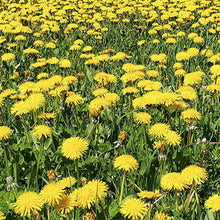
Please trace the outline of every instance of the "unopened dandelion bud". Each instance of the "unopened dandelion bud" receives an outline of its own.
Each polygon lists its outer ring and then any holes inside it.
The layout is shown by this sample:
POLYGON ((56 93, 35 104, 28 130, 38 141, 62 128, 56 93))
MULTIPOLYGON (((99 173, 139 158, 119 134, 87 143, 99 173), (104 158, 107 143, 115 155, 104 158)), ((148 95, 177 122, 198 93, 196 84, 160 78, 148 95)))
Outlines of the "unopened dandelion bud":
POLYGON ((38 212, 34 212, 33 215, 34 220, 40 220, 41 218, 40 214, 38 212))
POLYGON ((89 108, 89 110, 90 114, 94 117, 98 117, 100 115, 101 111, 100 109, 93 108, 89 108))
POLYGON ((47 177, 48 175, 49 180, 56 180, 56 174, 54 170, 52 169, 47 172, 47 177))
POLYGON ((84 217, 85 220, 95 220, 94 216, 90 213, 86 213, 84 217))
POLYGON ((118 139, 122 141, 126 140, 127 138, 127 132, 125 131, 121 131, 118 136, 118 139))

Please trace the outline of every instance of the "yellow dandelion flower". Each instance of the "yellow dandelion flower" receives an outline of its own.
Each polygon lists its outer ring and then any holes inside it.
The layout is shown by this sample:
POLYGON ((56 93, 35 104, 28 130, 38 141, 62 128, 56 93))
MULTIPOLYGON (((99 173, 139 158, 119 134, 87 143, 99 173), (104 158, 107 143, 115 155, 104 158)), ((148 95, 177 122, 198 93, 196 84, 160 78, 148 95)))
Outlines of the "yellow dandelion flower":
POLYGON ((67 68, 71 67, 71 62, 67 59, 63 59, 59 62, 59 66, 63 68, 67 68))
POLYGON ((146 75, 149 77, 157 77, 159 74, 159 72, 155 70, 148 70, 147 72, 146 70, 146 75))
POLYGON ((123 89, 122 90, 123 95, 128 94, 132 94, 140 92, 139 91, 137 88, 133 87, 129 86, 131 87, 127 87, 123 89))
POLYGON ((190 56, 187 52, 182 51, 176 54, 176 60, 178 61, 182 61, 187 60, 191 57, 190 56))
POLYGON ((198 97, 196 92, 194 88, 190 86, 182 86, 175 92, 179 93, 182 98, 186 100, 196 100, 198 97))
POLYGON ((95 220, 95 218, 91 213, 87 213, 84 215, 84 219, 87 220, 95 220))
POLYGON ((26 104, 28 103, 25 101, 20 101, 15 103, 14 103, 11 108, 11 114, 14 114, 16 116, 26 114, 30 112, 31 110, 31 106, 26 104))
POLYGON ((172 172, 171 173, 165 174, 161 179, 160 184, 162 188, 162 189, 167 190, 174 190, 181 191, 188 187, 186 180, 183 175, 180 174, 182 173, 172 172))
POLYGON ((93 191, 94 197, 95 195, 96 200, 99 199, 104 198, 107 194, 108 189, 108 185, 104 182, 99 180, 94 180, 90 181, 84 186, 89 188, 93 191))
POLYGON ((196 109, 190 108, 186 110, 181 113, 181 118, 184 119, 187 123, 191 123, 196 120, 201 120, 202 116, 201 115, 196 109))
POLYGON ((26 102, 27 105, 29 105, 31 110, 34 111, 35 111, 41 107, 43 107, 45 103, 45 98, 43 94, 41 93, 34 93, 32 94, 27 98, 25 102, 26 102))
POLYGON ((55 210, 57 213, 64 214, 69 214, 74 208, 75 207, 77 206, 76 198, 72 195, 71 194, 69 195, 64 194, 59 201, 58 204, 55 205, 55 210))
POLYGON ((108 94, 108 90, 104 88, 100 88, 95 90, 91 93, 96 97, 98 96, 102 96, 106 94, 107 92, 108 94))
POLYGON ((44 78, 48 78, 49 74, 44 72, 40 73, 37 75, 37 78, 38 80, 44 78))
POLYGON ((61 151, 64 157, 74 160, 80 158, 88 149, 88 142, 84 139, 77 137, 73 137, 66 139, 62 144, 61 151))
POLYGON ((52 113, 40 113, 38 116, 38 118, 43 119, 52 119, 56 117, 56 113, 54 112, 50 112, 52 113))
POLYGON ((39 51, 33 48, 28 48, 22 51, 26 54, 39 54, 39 51))
POLYGON ((76 106, 77 105, 83 101, 83 99, 81 95, 75 94, 73 94, 67 97, 65 102, 68 104, 72 104, 76 106))
POLYGON ((8 139, 9 137, 10 135, 11 137, 12 131, 9 127, 5 126, 0 126, 0 141, 3 141, 8 139))
POLYGON ((93 191, 90 187, 86 187, 86 185, 84 186, 76 189, 69 195, 71 195, 76 198, 78 208, 79 207, 84 209, 88 208, 89 210, 93 204, 94 205, 96 201, 96 198, 94 194, 94 189, 93 191))
POLYGON ((50 127, 46 125, 37 125, 39 126, 35 126, 33 130, 33 135, 39 139, 40 139, 44 136, 45 139, 51 136, 52 135, 52 131, 50 127))
POLYGON ((64 190, 60 187, 59 186, 57 183, 53 182, 51 183, 50 183, 44 186, 41 190, 39 194, 41 198, 44 202, 45 203, 47 203, 52 206, 59 204, 59 202, 62 198, 62 197, 64 194, 64 190))
POLYGON ((64 78, 63 77, 62 84, 67 85, 69 85, 73 83, 73 82, 77 82, 78 81, 77 77, 73 76, 68 76, 64 78))
POLYGON ((116 76, 112 75, 113 74, 108 74, 104 72, 100 72, 98 73, 94 76, 94 80, 98 82, 99 84, 104 86, 108 84, 109 83, 113 83, 117 81, 117 80, 116 76))
POLYGON ((217 194, 215 194, 211 196, 207 199, 209 200, 206 200, 204 205, 206 209, 210 209, 211 212, 218 212, 220 209, 220 196, 217 194))
POLYGON ((170 126, 162 123, 157 123, 152 126, 151 127, 149 130, 149 135, 160 138, 165 136, 168 132, 169 130, 170 132, 170 126))
POLYGON ((153 146, 159 150, 164 151, 165 149, 165 141, 161 141, 157 142, 154 142, 154 145, 153 146))
POLYGON ((152 119, 151 115, 147 114, 149 113, 143 112, 139 112, 134 115, 134 120, 138 122, 138 123, 145 124, 149 124, 151 121, 151 117, 152 119))
POLYGON ((166 143, 173 146, 179 145, 181 142, 181 136, 174 131, 169 131, 164 135, 165 141, 166 143))
POLYGON ((29 191, 22 193, 17 199, 17 200, 14 205, 14 207, 15 213, 20 214, 21 217, 28 216, 26 217, 30 217, 33 212, 35 212, 40 211, 43 206, 43 202, 40 196, 35 192, 31 191, 29 191))
POLYGON ((146 191, 141 191, 141 192, 136 194, 142 199, 152 199, 157 198, 163 195, 163 194, 160 193, 159 190, 154 191, 156 192, 148 191, 144 190, 146 191))
POLYGON ((161 212, 159 212, 157 211, 154 215, 155 220, 171 220, 174 218, 169 216, 168 216, 165 214, 161 212))
POLYGON ((208 175, 207 171, 203 168, 196 165, 190 165, 188 166, 182 170, 182 174, 187 181, 190 186, 193 182, 194 180, 195 184, 200 184, 204 182, 204 181, 208 179, 208 175))
POLYGON ((6 218, 4 215, 4 213, 0 211, 0 220, 5 220, 6 218))
POLYGON ((18 91, 22 94, 25 94, 30 92, 34 90, 33 89, 35 85, 35 83, 31 81, 30 81, 23 83, 19 85, 18 91))
POLYGON ((64 178, 58 181, 57 184, 59 187, 63 189, 67 187, 69 188, 74 185, 77 181, 74 177, 70 176, 65 178, 64 178))
POLYGON ((183 68, 183 64, 179 62, 176 62, 173 66, 173 68, 178 69, 182 69, 183 68))
POLYGON ((181 69, 177 69, 174 74, 176 76, 182 77, 183 76, 187 73, 186 72, 185 70, 180 68, 181 69))
POLYGON ((122 155, 116 158, 113 162, 114 167, 121 170, 121 169, 128 172, 131 170, 137 170, 139 166, 138 162, 133 156, 126 154, 124 155, 122 155))
POLYGON ((135 198, 129 198, 124 201, 121 206, 120 213, 126 218, 128 218, 134 220, 141 218, 145 215, 147 214, 148 210, 146 204, 139 199, 135 198))
POLYGON ((220 91, 220 85, 218 85, 214 83, 213 83, 209 85, 208 85, 206 89, 208 91, 212 93, 214 93, 220 91))
POLYGON ((9 61, 14 59, 15 57, 15 55, 11 53, 7 53, 3 54, 1 58, 3 62, 4 61, 9 61))

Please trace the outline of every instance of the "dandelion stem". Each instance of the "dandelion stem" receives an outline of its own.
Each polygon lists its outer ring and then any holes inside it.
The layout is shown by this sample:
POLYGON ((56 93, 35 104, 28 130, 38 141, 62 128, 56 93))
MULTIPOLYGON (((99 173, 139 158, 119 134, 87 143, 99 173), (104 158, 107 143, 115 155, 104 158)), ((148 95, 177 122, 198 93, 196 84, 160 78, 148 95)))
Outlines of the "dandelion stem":
POLYGON ((192 183, 190 191, 187 198, 185 208, 185 212, 187 212, 188 207, 191 201, 192 197, 191 195, 195 184, 194 180, 193 179, 193 183, 192 183))
POLYGON ((2 108, 0 108, 1 110, 1 115, 2 121, 2 125, 4 125, 4 118, 2 108))
POLYGON ((206 115, 208 115, 210 111, 212 102, 213 101, 214 93, 212 93, 212 94, 209 106, 208 110, 206 115))
POLYGON ((3 143, 5 142, 2 142, 4 149, 4 154, 6 166, 7 174, 9 177, 10 173, 8 165, 7 153, 5 144, 3 143))
POLYGON ((132 94, 129 94, 129 102, 131 114, 131 124, 133 127, 133 109, 132 98, 132 94))
POLYGON ((38 172, 40 163, 41 157, 43 146, 43 136, 40 140, 40 148, 37 162, 36 175, 36 184, 37 182, 38 176, 38 172))
POLYGON ((73 103, 74 112, 76 123, 77 123, 77 127, 79 127, 80 126, 79 121, 77 116, 77 112, 76 107, 73 103))
POLYGON ((100 199, 99 202, 99 203, 101 207, 102 211, 104 215, 105 220, 108 220, 108 218, 105 211, 102 203, 100 199))
POLYGON ((189 129, 188 132, 187 138, 187 142, 186 146, 188 146, 190 142, 191 134, 191 129, 189 129))
POLYGON ((194 183, 195 195, 197 204, 197 208, 199 216, 201 216, 200 206, 198 196, 196 185, 194 183))
POLYGON ((80 178, 78 166, 78 160, 76 160, 78 159, 74 160, 75 166, 75 170, 77 174, 77 187, 79 187, 80 183, 80 178))
POLYGON ((122 182, 120 195, 119 200, 119 206, 121 204, 123 193, 125 180, 126 172, 125 170, 123 177, 122 182))

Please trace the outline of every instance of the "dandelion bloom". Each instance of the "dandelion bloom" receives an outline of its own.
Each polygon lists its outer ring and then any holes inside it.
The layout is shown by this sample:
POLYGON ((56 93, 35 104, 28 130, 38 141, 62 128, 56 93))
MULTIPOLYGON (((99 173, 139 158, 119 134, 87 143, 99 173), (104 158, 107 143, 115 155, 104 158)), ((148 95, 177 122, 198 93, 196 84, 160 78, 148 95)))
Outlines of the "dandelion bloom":
POLYGON ((128 172, 128 171, 133 170, 137 170, 139 166, 138 162, 133 156, 126 154, 124 155, 122 155, 116 158, 113 162, 114 167, 118 169, 121 169, 128 172))
POLYGON ((196 120, 201 120, 202 116, 201 115, 196 109, 190 108, 186 110, 181 113, 181 118, 183 118, 187 123, 191 123, 196 120))
POLYGON ((167 190, 174 190, 181 191, 188 187, 186 180, 183 175, 180 174, 182 173, 172 172, 167 174, 166 174, 163 176, 162 176, 160 184, 161 184, 162 189, 167 190))
POLYGON ((50 112, 52 113, 40 113, 38 116, 38 118, 43 119, 52 119, 56 117, 56 113, 54 112, 50 112))
POLYGON ((41 93, 34 93, 30 95, 26 100, 27 105, 29 105, 31 110, 34 111, 35 111, 41 107, 45 104, 45 98, 43 94, 41 93))
POLYGON ((77 137, 73 137, 66 139, 63 143, 61 148, 61 152, 62 152, 64 157, 74 160, 80 158, 88 149, 88 143, 85 139, 77 137))
POLYGON ((63 178, 63 179, 58 181, 57 184, 60 188, 64 189, 64 188, 68 187, 68 188, 74 185, 77 181, 74 177, 70 176, 69 177, 63 178))
POLYGON ((3 54, 1 58, 3 62, 4 61, 9 61, 14 59, 15 57, 15 55, 11 53, 7 53, 3 54))
POLYGON ((41 189, 40 194, 39 194, 42 199, 45 202, 43 203, 47 203, 52 206, 59 204, 59 202, 64 194, 64 191, 57 183, 53 182, 51 183, 50 183, 46 185, 41 189))
POLYGON ((149 130, 149 135, 160 138, 161 137, 163 137, 169 130, 170 132, 170 126, 162 123, 157 123, 152 126, 151 127, 149 130))
POLYGON ((145 215, 146 215, 148 211, 146 204, 139 199, 135 198, 129 198, 124 201, 121 206, 120 212, 124 217, 128 217, 130 220, 131 218, 135 220, 135 219, 142 218, 144 214, 145 215))
POLYGON ((43 206, 43 202, 40 196, 35 192, 31 191, 29 191, 22 193, 17 199, 16 204, 15 202, 14 207, 15 213, 22 215, 20 216, 22 217, 26 216, 30 217, 30 215, 34 212, 40 211, 43 206))
POLYGON ((91 93, 96 97, 98 96, 102 96, 106 94, 107 92, 108 94, 108 90, 104 88, 100 88, 95 90, 91 93))
POLYGON ((149 113, 143 112, 139 112, 134 115, 134 120, 138 122, 138 123, 145 124, 149 124, 151 121, 151 117, 152 119, 151 115, 147 114, 149 113))
POLYGON ((174 217, 170 217, 165 214, 161 212, 159 212, 157 211, 154 216, 155 220, 172 220, 173 218, 174 217))
POLYGON ((86 208, 90 209, 93 204, 95 204, 96 200, 96 198, 94 194, 94 192, 90 187, 86 187, 86 185, 84 186, 76 189, 70 194, 75 197, 77 202, 77 206, 81 208, 86 209, 86 208))
POLYGON ((210 196, 208 200, 206 200, 204 205, 206 209, 210 209, 211 212, 216 212, 220 210, 220 196, 217 194, 213 194, 215 195, 210 196))
POLYGON ((123 95, 128 94, 132 94, 140 92, 139 91, 137 88, 133 87, 129 86, 131 87, 127 87, 123 89, 122 90, 123 95))
POLYGON ((0 126, 0 141, 2 141, 7 140, 12 133, 12 131, 9 127, 5 126, 0 126))
POLYGON ((73 209, 73 208, 77 206, 77 203, 75 197, 72 195, 71 194, 69 195, 64 194, 59 201, 59 204, 55 205, 55 211, 61 214, 69 214, 73 209))
POLYGON ((89 181, 85 186, 90 188, 93 192, 96 198, 99 199, 100 199, 106 196, 107 195, 108 187, 106 183, 102 181, 98 180, 91 180, 93 181, 89 181))
POLYGON ((65 102, 69 104, 69 103, 75 105, 75 106, 82 102, 83 100, 82 96, 78 94, 74 94, 76 93, 72 94, 71 95, 67 97, 65 102))
POLYGON ((15 114, 15 116, 26 114, 30 112, 31 110, 29 105, 26 104, 28 103, 24 101, 21 101, 14 103, 11 108, 11 113, 14 114, 15 114))
POLYGON ((193 182, 194 180, 195 184, 200 184, 206 180, 208 179, 208 175, 207 171, 203 168, 196 165, 191 165, 189 166, 188 166, 182 170, 182 174, 187 181, 190 186, 193 182))
POLYGON ((152 199, 157 198, 163 195, 163 194, 160 193, 159 190, 154 191, 156 192, 148 191, 144 190, 146 191, 141 191, 141 192, 136 194, 142 199, 152 199))
POLYGON ((181 136, 174 131, 169 131, 164 135, 166 143, 173 146, 179 145, 181 142, 181 136))
POLYGON ((3 220, 7 218, 3 215, 5 214, 0 211, 0 220, 3 220))
POLYGON ((71 67, 71 62, 67 59, 62 59, 59 63, 60 67, 64 68, 68 68, 71 67))
POLYGON ((37 125, 39 126, 35 126, 33 130, 33 135, 39 139, 43 138, 41 137, 44 136, 46 138, 51 136, 52 135, 52 131, 50 127, 46 125, 37 125))

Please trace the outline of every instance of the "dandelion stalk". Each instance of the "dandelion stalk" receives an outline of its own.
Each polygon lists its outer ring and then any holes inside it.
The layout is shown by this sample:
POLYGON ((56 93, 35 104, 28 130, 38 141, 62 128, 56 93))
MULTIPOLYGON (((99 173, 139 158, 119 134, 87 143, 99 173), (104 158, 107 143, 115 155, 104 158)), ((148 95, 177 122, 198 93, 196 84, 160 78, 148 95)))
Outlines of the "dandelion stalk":
POLYGON ((198 196, 196 185, 194 183, 195 195, 197 204, 197 208, 199 216, 201 216, 200 206, 198 196))
POLYGON ((131 124, 133 127, 133 106, 132 99, 132 95, 130 92, 129 97, 129 102, 131 114, 131 124))
POLYGON ((4 155, 6 166, 7 174, 9 177, 10 173, 8 165, 8 161, 7 154, 6 147, 4 143, 5 142, 2 142, 4 150, 4 155))
POLYGON ((43 136, 40 140, 40 148, 37 162, 36 175, 36 184, 37 182, 38 176, 38 172, 40 163, 41 157, 43 146, 43 136))
POLYGON ((77 116, 77 112, 76 107, 73 103, 74 113, 76 122, 78 127, 80 126, 79 121, 77 116))
POLYGON ((100 199, 99 202, 101 208, 104 215, 105 220, 109 220, 108 219, 107 215, 105 211, 102 203, 100 199))
POLYGON ((208 115, 210 111, 213 99, 214 95, 214 93, 212 93, 212 94, 209 106, 208 110, 206 115, 208 115))
POLYGON ((77 187, 79 187, 80 183, 80 178, 78 166, 78 160, 76 159, 74 160, 75 166, 75 170, 77 174, 77 187))
POLYGON ((187 198, 185 208, 185 212, 187 212, 187 210, 192 198, 192 194, 191 196, 195 183, 194 179, 193 182, 194 183, 192 183, 190 191, 187 198))
POLYGON ((2 121, 2 125, 4 125, 4 118, 2 108, 0 108, 1 110, 1 115, 2 121))
POLYGON ((119 200, 119 206, 121 203, 124 189, 124 185, 125 181, 126 172, 125 170, 123 177, 122 182, 120 195, 119 200))

